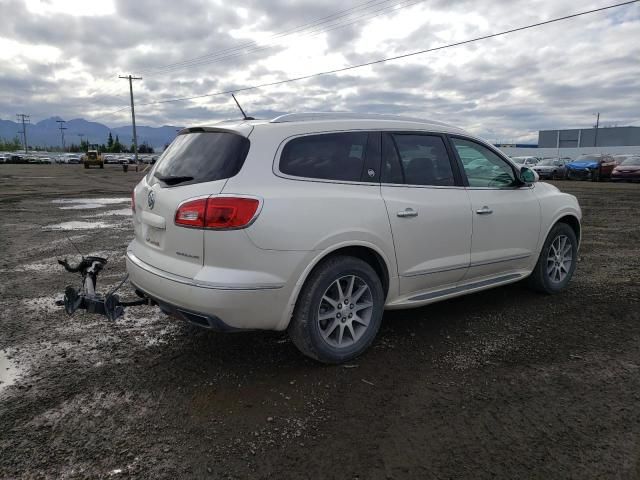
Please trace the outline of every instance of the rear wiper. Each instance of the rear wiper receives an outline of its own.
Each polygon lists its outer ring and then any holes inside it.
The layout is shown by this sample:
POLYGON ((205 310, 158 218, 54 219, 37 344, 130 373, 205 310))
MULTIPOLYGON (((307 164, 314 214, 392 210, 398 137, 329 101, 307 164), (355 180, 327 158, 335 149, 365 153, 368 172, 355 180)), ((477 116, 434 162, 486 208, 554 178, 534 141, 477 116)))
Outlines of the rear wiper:
POLYGON ((185 182, 190 181, 194 179, 194 177, 190 176, 161 176, 155 175, 158 179, 164 182, 169 185, 174 185, 185 182))

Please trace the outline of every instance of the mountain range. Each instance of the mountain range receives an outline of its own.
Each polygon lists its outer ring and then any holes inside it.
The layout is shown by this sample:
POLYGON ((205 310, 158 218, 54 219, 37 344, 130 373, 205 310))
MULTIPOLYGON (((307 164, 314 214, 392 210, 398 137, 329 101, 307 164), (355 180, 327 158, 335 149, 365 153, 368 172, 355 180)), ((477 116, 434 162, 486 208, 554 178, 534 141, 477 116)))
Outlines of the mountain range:
MULTIPOLYGON (((68 147, 72 143, 79 144, 81 139, 79 134, 84 134, 84 140, 92 144, 106 144, 110 131, 115 141, 116 134, 123 145, 132 145, 132 129, 131 125, 111 128, 103 124, 82 119, 67 120, 64 125, 65 143, 68 147)), ((49 147, 61 145, 61 137, 60 124, 56 121, 62 119, 58 117, 52 117, 27 126, 27 139, 30 147, 49 147)), ((172 126, 153 127, 143 126, 137 126, 138 145, 145 143, 156 149, 161 149, 175 138, 177 131, 182 127, 172 126)), ((21 138, 22 124, 14 121, 0 119, 0 139, 11 140, 17 135, 21 138)))

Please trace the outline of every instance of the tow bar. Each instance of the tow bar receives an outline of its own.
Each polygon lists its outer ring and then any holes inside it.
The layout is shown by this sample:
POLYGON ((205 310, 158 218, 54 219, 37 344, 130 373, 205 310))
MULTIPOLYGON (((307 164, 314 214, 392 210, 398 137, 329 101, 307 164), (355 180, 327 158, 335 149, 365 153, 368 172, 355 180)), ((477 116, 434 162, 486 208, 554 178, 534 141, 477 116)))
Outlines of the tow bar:
POLYGON ((57 262, 69 272, 78 273, 82 276, 82 288, 67 286, 64 293, 64 299, 56 302, 57 306, 64 306, 66 313, 72 316, 79 308, 87 312, 106 316, 110 320, 115 320, 124 314, 124 307, 143 305, 151 305, 153 301, 143 296, 141 292, 135 291, 142 298, 129 301, 122 301, 115 293, 129 279, 127 274, 119 285, 110 291, 104 296, 96 292, 97 277, 107 263, 107 259, 96 256, 83 257, 77 266, 70 266, 66 258, 57 262))

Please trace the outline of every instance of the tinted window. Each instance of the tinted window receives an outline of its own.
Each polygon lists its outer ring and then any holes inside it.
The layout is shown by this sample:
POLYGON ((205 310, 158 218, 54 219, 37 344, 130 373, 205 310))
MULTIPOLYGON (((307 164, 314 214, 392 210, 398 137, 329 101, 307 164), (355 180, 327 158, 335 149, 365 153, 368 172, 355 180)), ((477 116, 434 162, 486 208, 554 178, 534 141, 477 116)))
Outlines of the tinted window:
POLYGON ((411 185, 450 186, 455 184, 451 163, 442 137, 434 135, 406 134, 394 134, 390 137, 385 135, 387 139, 383 146, 385 162, 384 167, 385 183, 403 183, 411 185))
POLYGON ((455 147, 462 162, 470 187, 491 187, 496 188, 513 186, 517 184, 515 174, 512 168, 508 163, 495 153, 489 149, 475 142, 454 137, 452 140, 455 147))
POLYGON ((348 181, 361 181, 364 165, 364 158, 368 136, 368 133, 351 133, 336 133, 304 136, 293 139, 286 144, 282 153, 279 166, 281 172, 289 175, 309 178, 348 181))
POLYGON ((156 163, 153 174, 156 178, 165 179, 168 185, 177 184, 197 183, 229 178, 237 174, 242 166, 249 149, 249 139, 236 134, 224 132, 199 132, 182 134, 177 137, 165 151, 156 163), (171 178, 178 179, 183 181, 172 181, 171 178))

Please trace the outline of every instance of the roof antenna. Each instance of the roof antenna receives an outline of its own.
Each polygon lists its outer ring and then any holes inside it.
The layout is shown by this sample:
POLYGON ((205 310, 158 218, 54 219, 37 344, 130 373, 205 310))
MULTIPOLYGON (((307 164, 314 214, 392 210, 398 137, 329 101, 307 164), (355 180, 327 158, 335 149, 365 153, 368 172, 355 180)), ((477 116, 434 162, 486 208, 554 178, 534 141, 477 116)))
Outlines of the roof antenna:
POLYGON ((244 120, 256 120, 254 119, 256 118, 247 116, 237 100, 234 94, 232 92, 231 95, 242 114, 244 120))

